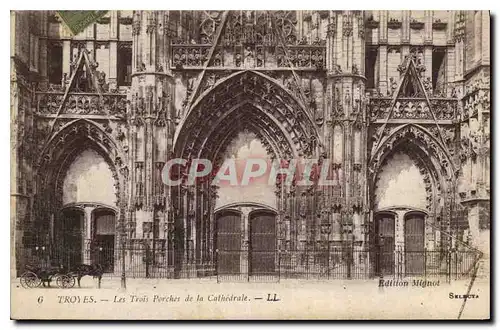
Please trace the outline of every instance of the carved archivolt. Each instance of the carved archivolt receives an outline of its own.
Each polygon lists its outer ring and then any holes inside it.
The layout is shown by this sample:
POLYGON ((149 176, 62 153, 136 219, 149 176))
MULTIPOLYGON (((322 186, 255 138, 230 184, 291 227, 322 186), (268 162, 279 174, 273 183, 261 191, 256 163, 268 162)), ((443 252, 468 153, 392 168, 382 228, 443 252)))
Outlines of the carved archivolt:
POLYGON ((80 152, 86 149, 93 149, 103 157, 109 165, 115 182, 115 190, 117 194, 117 201, 120 201, 124 180, 128 175, 128 169, 126 165, 126 161, 117 148, 115 143, 109 135, 94 123, 87 120, 78 120, 65 126, 59 131, 55 133, 45 146, 37 164, 38 169, 37 172, 44 175, 39 175, 39 187, 45 191, 38 191, 47 202, 51 200, 57 202, 58 196, 61 196, 62 182, 67 169, 80 152))
POLYGON ((450 157, 445 148, 429 133, 424 128, 414 125, 406 125, 399 129, 383 141, 380 146, 376 149, 371 158, 369 165, 370 172, 374 179, 379 172, 385 158, 395 149, 399 147, 404 151, 415 145, 422 155, 423 163, 428 164, 430 168, 434 167, 436 172, 432 173, 438 182, 444 182, 448 180, 452 180, 455 176, 455 169, 450 157))
POLYGON ((218 157, 222 155, 223 147, 229 144, 234 137, 243 129, 247 129, 255 133, 257 137, 262 142, 268 153, 273 158, 289 158, 297 153, 291 147, 295 142, 282 132, 278 124, 269 117, 256 106, 252 104, 245 104, 240 107, 234 109, 225 120, 215 124, 215 125, 199 149, 198 157, 220 160, 218 157))
POLYGON ((223 79, 213 87, 203 93, 193 106, 177 129, 174 141, 176 148, 176 154, 188 158, 194 158, 206 152, 206 148, 217 147, 230 135, 239 130, 246 128, 263 135, 265 141, 273 140, 272 144, 274 149, 279 149, 290 155, 309 157, 317 155, 322 146, 320 142, 316 126, 311 116, 299 102, 281 86, 264 75, 254 72, 240 72, 223 79), (206 141, 210 141, 210 145, 206 145, 206 141))

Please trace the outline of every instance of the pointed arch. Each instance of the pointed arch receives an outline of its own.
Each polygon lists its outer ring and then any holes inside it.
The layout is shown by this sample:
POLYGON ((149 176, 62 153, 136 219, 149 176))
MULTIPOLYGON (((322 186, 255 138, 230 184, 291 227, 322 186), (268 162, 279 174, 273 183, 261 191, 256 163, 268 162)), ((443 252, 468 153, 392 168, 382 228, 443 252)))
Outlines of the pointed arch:
POLYGON ((182 124, 189 115, 203 100, 205 98, 213 92, 216 88, 220 86, 227 85, 229 81, 241 75, 246 76, 250 73, 251 74, 262 79, 263 82, 267 82, 271 83, 279 88, 289 97, 296 103, 300 106, 300 107, 305 113, 310 121, 313 122, 313 118, 309 115, 303 103, 299 99, 277 83, 277 82, 270 77, 260 72, 252 70, 242 70, 231 74, 219 80, 210 88, 205 89, 196 99, 184 117, 180 124, 181 127, 182 124))
POLYGON ((248 128, 260 137, 272 156, 276 158, 287 158, 291 156, 298 156, 297 150, 290 147, 294 145, 293 138, 299 139, 286 134, 286 130, 277 119, 265 111, 257 104, 248 101, 244 101, 236 106, 235 106, 218 119, 214 126, 207 128, 209 132, 204 140, 197 157, 205 156, 216 159, 221 147, 225 144, 236 134, 243 128, 248 128), (206 153, 209 143, 217 142, 215 153, 206 153), (241 125, 234 123, 242 123, 241 125))
MULTIPOLYGON (((224 154, 224 148, 242 131, 247 130, 255 133, 269 155, 282 159, 299 158, 319 158, 323 151, 323 145, 315 122, 300 101, 276 81, 258 72, 246 70, 231 74, 206 88, 195 101, 176 128, 173 144, 174 151, 171 157, 186 159, 204 158, 216 162, 215 169, 224 154)), ((181 233, 178 244, 186 254, 186 258, 190 258, 189 252, 192 242, 198 242, 197 247, 201 247, 200 241, 212 246, 212 251, 217 247, 213 231, 217 222, 213 215, 218 200, 219 188, 205 180, 192 185, 173 187, 171 191, 172 204, 176 215, 175 226, 181 233)), ((281 212, 284 205, 282 201, 289 188, 277 182, 276 186, 268 188, 276 200, 276 207, 281 212)), ((206 253, 198 252, 215 264, 215 256, 213 252, 206 253)), ((182 176, 186 173, 178 171, 175 175, 182 176)))
POLYGON ((430 159, 437 163, 436 170, 440 170, 441 176, 445 176, 452 179, 455 175, 455 168, 450 155, 447 150, 433 135, 420 125, 412 124, 407 124, 400 127, 393 132, 384 140, 380 144, 373 153, 369 164, 369 168, 372 173, 376 173, 383 160, 392 149, 404 142, 409 142, 416 145, 426 153, 430 159))
POLYGON ((226 210, 230 210, 241 213, 240 209, 244 207, 252 208, 252 210, 249 214, 256 211, 261 211, 263 210, 278 214, 278 210, 277 209, 265 204, 254 202, 236 202, 238 203, 233 203, 224 205, 215 209, 214 211, 215 213, 220 212, 222 212, 226 210))
POLYGON ((48 139, 38 159, 37 163, 39 168, 43 167, 45 163, 52 161, 55 150, 68 149, 68 143, 71 143, 80 138, 85 138, 92 141, 108 154, 112 159, 118 157, 123 158, 116 144, 109 134, 96 123, 87 119, 77 119, 67 123, 64 125, 48 139))
POLYGON ((85 142, 92 145, 96 152, 103 154, 103 157, 111 164, 117 163, 122 164, 125 158, 116 143, 110 135, 96 123, 87 119, 77 119, 64 125, 56 132, 51 136, 45 145, 36 163, 39 169, 43 169, 52 163, 56 162, 61 155, 72 149, 78 149, 78 142, 85 142))
POLYGON ((371 192, 372 204, 375 198, 375 190, 377 183, 378 176, 382 167, 391 155, 398 151, 405 153, 413 160, 423 175, 427 193, 428 210, 434 209, 438 200, 437 195, 446 194, 449 183, 455 176, 455 171, 451 159, 445 150, 433 136, 423 128, 417 125, 412 124, 408 124, 399 128, 383 141, 373 154, 369 163, 369 167, 371 179, 369 188, 371 192))
POLYGON ((62 187, 64 178, 67 170, 78 156, 86 149, 91 149, 104 159, 111 171, 114 183, 117 205, 124 199, 125 178, 126 168, 124 164, 124 158, 118 149, 116 144, 110 136, 94 122, 84 119, 78 119, 65 125, 49 139, 42 152, 38 160, 36 173, 41 175, 37 175, 38 180, 37 185, 37 192, 44 201, 43 204, 46 212, 54 211, 54 208, 62 206, 62 187))
POLYGON ((297 98, 292 95, 276 82, 261 73, 252 71, 240 71, 220 80, 217 84, 202 93, 194 103, 177 128, 174 138, 175 152, 177 156, 189 158, 200 153, 200 149, 204 147, 204 143, 214 128, 221 129, 223 124, 234 126, 234 122, 220 120, 235 111, 244 119, 252 120, 262 130, 266 127, 273 127, 273 133, 266 136, 274 135, 280 136, 287 141, 294 154, 309 156, 317 154, 322 147, 318 130, 312 118, 297 98), (248 104, 252 103, 253 107, 243 108, 248 104))

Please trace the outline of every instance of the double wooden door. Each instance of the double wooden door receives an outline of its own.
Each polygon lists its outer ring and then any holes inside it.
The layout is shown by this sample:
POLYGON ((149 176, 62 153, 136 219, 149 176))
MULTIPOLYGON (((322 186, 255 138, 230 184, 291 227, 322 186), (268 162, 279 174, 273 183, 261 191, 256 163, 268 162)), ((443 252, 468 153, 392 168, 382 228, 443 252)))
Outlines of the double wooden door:
POLYGON ((403 273, 402 265, 404 261, 404 275, 412 276, 413 275, 423 275, 425 268, 425 219, 423 215, 415 212, 405 216, 404 223, 404 251, 401 250, 395 251, 395 216, 391 214, 380 214, 376 219, 376 240, 377 246, 376 263, 376 270, 378 274, 391 275, 395 273, 395 261, 398 260, 398 272, 403 273))
POLYGON ((242 249, 242 228, 244 225, 242 221, 242 217, 240 213, 231 211, 227 211, 220 214, 216 217, 216 232, 217 266, 218 274, 235 274, 246 273, 241 267, 242 260, 248 260, 248 273, 251 275, 258 275, 273 274, 276 270, 276 223, 275 214, 271 212, 261 211, 251 213, 249 219, 249 242, 248 251, 242 249))

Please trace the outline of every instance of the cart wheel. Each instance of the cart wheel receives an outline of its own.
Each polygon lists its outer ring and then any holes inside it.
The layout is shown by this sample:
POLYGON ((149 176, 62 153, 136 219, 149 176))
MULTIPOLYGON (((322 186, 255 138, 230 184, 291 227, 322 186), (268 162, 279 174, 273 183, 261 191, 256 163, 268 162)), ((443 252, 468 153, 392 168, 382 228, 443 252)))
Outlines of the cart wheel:
POLYGON ((41 279, 34 273, 30 271, 27 271, 21 275, 20 281, 23 288, 35 288, 41 285, 41 279))
POLYGON ((75 272, 70 272, 65 275, 69 277, 69 284, 70 284, 69 288, 71 288, 75 286, 76 282, 76 277, 79 275, 75 272))
POLYGON ((73 288, 75 285, 75 281, 76 283, 75 277, 69 274, 66 275, 67 279, 67 288, 73 288))
POLYGON ((69 288, 73 287, 75 283, 75 279, 71 276, 66 275, 62 274, 63 275, 58 275, 56 279, 56 285, 61 288, 69 288))

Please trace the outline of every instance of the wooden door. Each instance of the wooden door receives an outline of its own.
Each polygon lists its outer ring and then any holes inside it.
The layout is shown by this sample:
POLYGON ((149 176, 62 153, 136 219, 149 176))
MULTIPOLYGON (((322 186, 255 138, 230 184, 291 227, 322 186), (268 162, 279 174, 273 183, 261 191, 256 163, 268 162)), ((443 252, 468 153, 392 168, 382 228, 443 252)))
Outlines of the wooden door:
POLYGON ((275 267, 276 251, 276 222, 275 215, 270 212, 256 212, 251 215, 250 220, 250 275, 261 275, 272 274, 276 271, 275 267))
POLYGON ((217 234, 216 238, 217 258, 217 268, 218 274, 240 274, 241 238, 241 215, 236 212, 224 212, 217 217, 216 226, 217 234))
POLYGON ((411 214, 405 218, 405 273, 408 275, 420 275, 424 273, 424 264, 425 260, 424 253, 425 253, 424 236, 425 225, 424 216, 419 214, 411 214))
POLYGON ((394 215, 388 214, 379 215, 376 221, 376 233, 377 237, 376 241, 377 245, 377 257, 376 268, 378 274, 386 275, 390 275, 394 274, 394 262, 395 258, 394 254, 395 246, 394 236, 395 232, 395 219, 394 215))
POLYGON ((64 210, 58 233, 55 238, 56 250, 56 259, 68 269, 72 269, 83 262, 82 248, 83 236, 84 235, 83 228, 84 215, 83 211, 70 209, 68 210, 64 210))
POLYGON ((91 262, 94 264, 100 264, 103 268, 104 272, 113 272, 114 268, 114 261, 115 233, 116 229, 115 222, 116 217, 114 212, 110 210, 100 210, 95 213, 95 218, 93 231, 93 246, 95 250, 91 254, 91 262))

